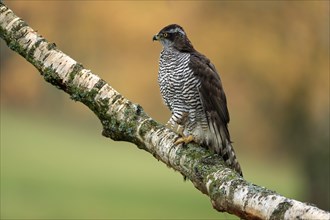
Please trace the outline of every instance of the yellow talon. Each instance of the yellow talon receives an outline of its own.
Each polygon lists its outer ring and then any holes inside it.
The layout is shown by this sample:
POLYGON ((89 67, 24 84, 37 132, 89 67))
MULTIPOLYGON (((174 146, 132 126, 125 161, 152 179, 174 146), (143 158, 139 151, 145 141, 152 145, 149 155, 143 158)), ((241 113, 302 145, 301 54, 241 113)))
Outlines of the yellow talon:
POLYGON ((183 143, 187 144, 194 141, 194 137, 192 135, 188 135, 190 136, 182 137, 177 139, 174 144, 177 145, 183 143))

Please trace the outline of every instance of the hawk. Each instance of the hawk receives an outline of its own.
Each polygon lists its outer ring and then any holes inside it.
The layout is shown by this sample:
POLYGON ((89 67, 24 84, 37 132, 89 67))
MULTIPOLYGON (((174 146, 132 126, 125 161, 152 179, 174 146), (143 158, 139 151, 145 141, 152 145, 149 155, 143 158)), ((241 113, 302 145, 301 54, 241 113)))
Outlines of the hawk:
POLYGON ((207 57, 195 50, 182 27, 176 24, 172 24, 163 28, 153 37, 153 41, 159 41, 163 45, 163 49, 160 54, 158 80, 162 97, 165 103, 170 110, 172 115, 168 122, 171 128, 179 128, 182 132, 182 137, 175 142, 177 144, 184 143, 186 144, 193 141, 205 147, 214 153, 219 154, 224 160, 226 164, 237 172, 242 176, 241 168, 236 158, 232 143, 228 129, 229 117, 226 98, 220 78, 214 66, 207 57))

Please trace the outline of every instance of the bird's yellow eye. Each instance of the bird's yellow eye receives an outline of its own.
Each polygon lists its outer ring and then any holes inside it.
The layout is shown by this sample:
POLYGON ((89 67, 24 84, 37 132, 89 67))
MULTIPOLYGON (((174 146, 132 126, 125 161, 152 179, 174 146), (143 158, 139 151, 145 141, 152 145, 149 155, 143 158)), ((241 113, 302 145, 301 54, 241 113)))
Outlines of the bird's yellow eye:
POLYGON ((165 33, 162 35, 166 38, 168 35, 169 34, 165 33))

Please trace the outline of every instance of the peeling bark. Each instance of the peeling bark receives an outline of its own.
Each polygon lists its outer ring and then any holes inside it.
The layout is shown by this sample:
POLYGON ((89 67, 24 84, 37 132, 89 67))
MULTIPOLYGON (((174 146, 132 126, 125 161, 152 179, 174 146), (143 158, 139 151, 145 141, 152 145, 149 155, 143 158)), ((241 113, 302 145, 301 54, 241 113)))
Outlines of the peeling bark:
POLYGON ((37 68, 47 82, 68 93, 73 100, 81 102, 88 106, 100 120, 103 126, 103 135, 112 139, 134 143, 137 147, 150 153, 156 158, 175 170, 181 173, 193 183, 197 189, 210 197, 213 206, 216 210, 233 214, 245 219, 330 219, 330 213, 308 204, 284 197, 271 190, 255 185, 246 181, 235 172, 225 166, 223 160, 217 155, 212 154, 203 148, 195 144, 190 144, 186 146, 175 146, 174 143, 178 135, 164 126, 156 122, 145 113, 140 105, 132 103, 124 97, 98 76, 88 70, 58 49, 54 43, 50 43, 30 27, 21 19, 14 14, 7 6, 0 2, 0 36, 12 50, 18 53, 37 68))

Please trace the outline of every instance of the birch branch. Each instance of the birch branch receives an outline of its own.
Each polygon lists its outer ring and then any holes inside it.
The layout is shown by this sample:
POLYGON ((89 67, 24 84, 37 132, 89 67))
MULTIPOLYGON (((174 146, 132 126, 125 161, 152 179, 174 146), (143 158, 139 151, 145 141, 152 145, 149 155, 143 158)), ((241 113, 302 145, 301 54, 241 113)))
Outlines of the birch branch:
POLYGON ((102 79, 58 49, 54 43, 50 43, 30 27, 22 19, 18 17, 5 5, 0 0, 0 37, 7 43, 8 47, 22 56, 29 62, 35 66, 39 71, 46 81, 69 94, 72 99, 83 103, 98 117, 103 127, 103 135, 117 141, 125 141, 133 143, 139 148, 151 153, 154 157, 163 162, 169 167, 179 172, 191 181, 197 189, 208 196, 216 210, 233 214, 245 219, 330 219, 330 213, 308 204, 284 197, 271 190, 253 184, 246 181, 233 171, 225 166, 223 160, 217 155, 212 154, 203 148, 195 144, 190 144, 186 146, 175 146, 174 143, 178 135, 164 126, 156 122, 145 113, 140 105, 131 102, 125 98, 102 79))

